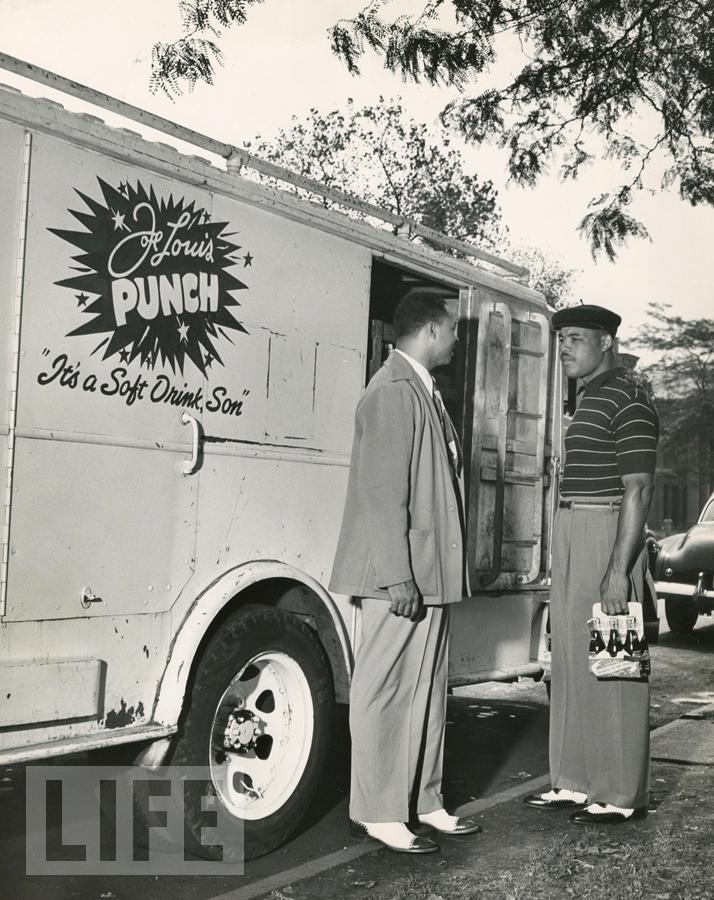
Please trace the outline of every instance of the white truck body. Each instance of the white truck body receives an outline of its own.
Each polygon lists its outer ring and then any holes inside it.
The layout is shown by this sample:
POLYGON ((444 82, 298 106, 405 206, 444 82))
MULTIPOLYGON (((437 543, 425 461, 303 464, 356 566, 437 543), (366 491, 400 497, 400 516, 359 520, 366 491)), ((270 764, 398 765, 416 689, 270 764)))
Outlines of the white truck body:
POLYGON ((544 298, 509 275, 474 265, 240 177, 208 162, 10 89, 0 89, 0 341, 0 502, 3 512, 0 611, 0 763, 9 764, 143 740, 164 754, 190 700, 190 680, 206 642, 226 615, 248 604, 290 613, 313 632, 326 657, 337 702, 346 702, 359 614, 354 602, 327 590, 344 501, 356 403, 388 340, 388 312, 408 284, 421 280, 442 285, 458 299, 462 334, 457 357, 440 384, 462 435, 466 462, 470 595, 453 610, 450 668, 453 683, 541 675, 552 477, 560 444, 556 369, 544 298))

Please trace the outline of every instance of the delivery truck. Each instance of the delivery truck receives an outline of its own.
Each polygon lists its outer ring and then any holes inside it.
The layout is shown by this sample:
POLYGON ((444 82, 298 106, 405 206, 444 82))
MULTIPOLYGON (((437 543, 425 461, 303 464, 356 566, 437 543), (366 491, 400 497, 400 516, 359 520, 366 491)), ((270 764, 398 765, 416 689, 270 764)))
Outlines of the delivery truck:
POLYGON ((147 766, 207 765, 213 802, 241 826, 247 858, 266 852, 287 839, 305 813, 330 763, 334 704, 346 704, 360 618, 358 604, 327 589, 343 509, 356 401, 394 342, 390 317, 399 298, 413 285, 438 286, 459 310, 459 351, 436 379, 461 437, 465 462, 468 591, 453 611, 450 658, 451 684, 543 676, 553 494, 559 463, 562 396, 547 307, 520 266, 253 159, 240 150, 3 55, 3 67, 94 104, 93 115, 7 87, 0 89, 0 454, 2 521, 0 616, 0 764, 35 763, 72 754, 123 747, 129 759, 147 766), (244 176, 251 167, 340 205, 333 209, 244 176))

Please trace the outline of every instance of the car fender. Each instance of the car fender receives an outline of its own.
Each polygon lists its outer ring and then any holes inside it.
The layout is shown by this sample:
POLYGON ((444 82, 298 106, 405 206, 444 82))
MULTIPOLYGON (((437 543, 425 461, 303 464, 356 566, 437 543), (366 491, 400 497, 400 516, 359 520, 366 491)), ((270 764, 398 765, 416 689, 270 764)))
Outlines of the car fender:
POLYGON ((714 522, 704 522, 693 525, 686 533, 672 535, 660 541, 655 566, 655 578, 660 581, 672 578, 679 580, 685 577, 687 581, 696 581, 699 571, 714 571, 714 522), (671 574, 667 575, 667 570, 671 570, 671 574))

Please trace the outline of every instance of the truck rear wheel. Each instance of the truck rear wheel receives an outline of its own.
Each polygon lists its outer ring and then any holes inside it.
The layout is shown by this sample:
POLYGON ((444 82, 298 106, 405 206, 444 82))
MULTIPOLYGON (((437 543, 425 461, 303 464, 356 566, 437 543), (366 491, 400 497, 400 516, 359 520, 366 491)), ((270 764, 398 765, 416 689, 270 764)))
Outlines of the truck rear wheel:
POLYGON ((308 809, 323 772, 330 739, 334 698, 331 674, 324 652, 313 631, 295 616, 272 608, 248 607, 229 615, 209 641, 197 665, 188 702, 169 762, 175 765, 207 766, 211 782, 195 790, 185 802, 185 837, 197 855, 227 860, 250 859, 266 853, 288 839, 308 809), (201 813, 201 802, 205 809, 218 809, 222 835, 227 824, 232 839, 217 850, 201 844, 201 828, 206 826, 205 813, 201 813))
POLYGON ((676 634, 689 634, 693 629, 696 623, 698 616, 698 612, 691 601, 667 597, 665 600, 665 613, 668 625, 672 632, 676 634))

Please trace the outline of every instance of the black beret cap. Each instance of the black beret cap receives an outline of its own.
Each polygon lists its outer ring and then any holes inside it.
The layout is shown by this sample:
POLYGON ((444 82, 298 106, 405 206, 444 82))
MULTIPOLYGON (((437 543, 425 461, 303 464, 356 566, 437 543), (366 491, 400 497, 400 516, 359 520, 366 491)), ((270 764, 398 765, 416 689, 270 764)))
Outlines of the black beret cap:
POLYGON ((595 305, 578 305, 557 310, 552 317, 551 323, 554 330, 558 330, 563 327, 572 326, 595 329, 601 329, 614 336, 621 322, 621 317, 615 313, 603 307, 595 305))

